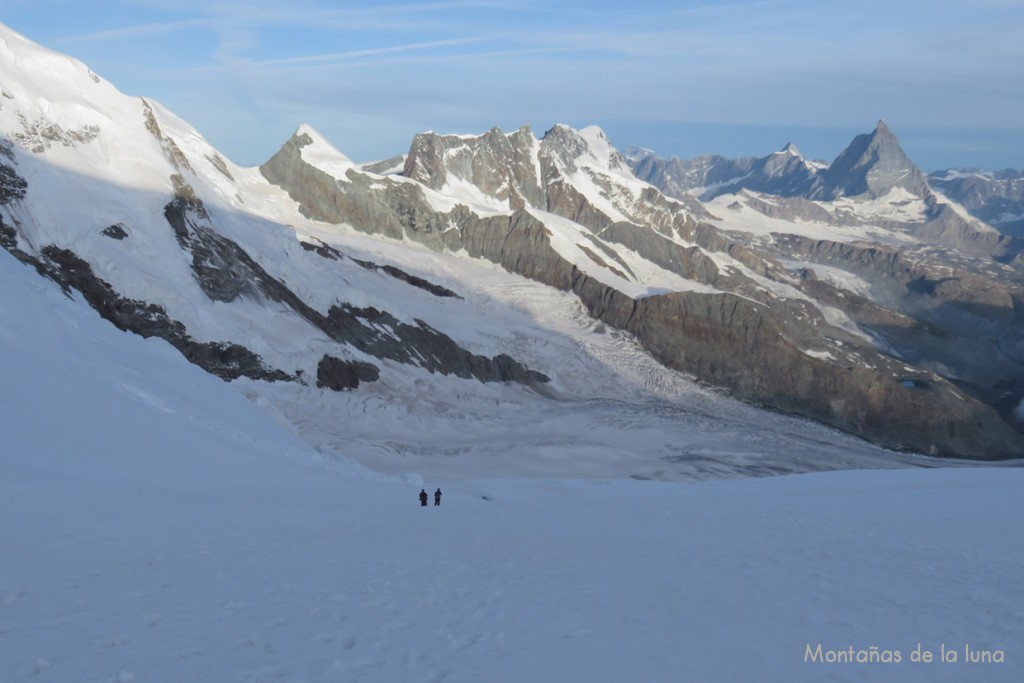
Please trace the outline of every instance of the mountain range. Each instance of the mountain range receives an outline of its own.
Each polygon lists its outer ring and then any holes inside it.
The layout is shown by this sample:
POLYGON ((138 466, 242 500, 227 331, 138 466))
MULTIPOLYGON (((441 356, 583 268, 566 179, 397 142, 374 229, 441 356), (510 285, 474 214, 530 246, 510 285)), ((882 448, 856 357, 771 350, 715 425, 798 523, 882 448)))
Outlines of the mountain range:
POLYGON ((927 182, 946 196, 960 204, 975 217, 986 222, 1005 234, 1020 237, 1024 236, 1024 171, 1009 169, 998 171, 984 171, 977 169, 947 169, 929 174, 927 182))
MULTIPOLYGON (((165 340, 196 365, 226 380, 309 439, 337 447, 360 437, 386 446, 373 462, 400 460, 437 414, 466 422, 467 443, 438 448, 500 450, 530 425, 515 418, 527 404, 554 416, 580 403, 609 400, 600 420, 656 403, 667 421, 718 406, 736 420, 752 405, 839 429, 887 449, 958 458, 992 459, 1024 456, 1019 409, 1024 392, 1022 243, 972 215, 908 159, 887 124, 858 137, 829 166, 805 160, 792 145, 764 159, 665 161, 648 152, 618 152, 600 129, 555 125, 538 138, 529 127, 471 135, 417 134, 403 158, 357 165, 305 124, 263 166, 243 169, 224 157, 186 122, 152 100, 127 96, 85 66, 0 26, 0 246, 124 331, 165 340), (499 438, 471 422, 483 405, 509 425, 499 438), (391 418, 377 423, 356 418, 375 406, 391 418), (403 421, 388 410, 397 404, 415 417, 403 421)), ((758 417, 748 435, 773 457, 779 454, 758 417)), ((667 442, 619 448, 654 451, 663 462, 682 457, 667 442)))

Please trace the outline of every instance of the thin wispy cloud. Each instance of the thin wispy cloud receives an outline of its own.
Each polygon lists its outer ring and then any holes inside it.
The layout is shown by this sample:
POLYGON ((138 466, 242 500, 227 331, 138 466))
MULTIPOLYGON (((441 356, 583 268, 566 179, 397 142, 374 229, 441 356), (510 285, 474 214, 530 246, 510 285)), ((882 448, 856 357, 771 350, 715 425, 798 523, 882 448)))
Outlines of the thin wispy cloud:
MULTIPOLYGON (((541 129, 557 121, 580 125, 596 123, 616 130, 618 144, 640 143, 668 154, 706 151, 713 141, 702 139, 687 148, 685 132, 664 136, 664 130, 728 124, 770 131, 786 125, 841 131, 828 155, 884 117, 898 133, 917 131, 914 140, 935 140, 923 130, 955 126, 970 130, 1023 130, 1024 93, 1017 85, 1024 56, 1024 3, 999 0, 966 3, 942 0, 834 0, 653 0, 628 4, 611 0, 454 0, 418 3, 410 0, 372 4, 298 0, 284 5, 275 0, 124 0, 116 5, 62 4, 56 13, 47 0, 6 5, 4 20, 33 39, 74 54, 123 89, 155 98, 195 123, 234 158, 259 163, 302 118, 332 138, 353 140, 361 148, 344 150, 354 157, 380 157, 394 152, 417 126, 450 132, 471 132, 530 123, 541 129), (348 127, 371 125, 372 136, 349 131, 348 127), (395 134, 383 137, 385 119, 395 134)), ((750 155, 777 148, 788 140, 765 139, 761 148, 740 151, 750 155)), ((1022 165, 1008 144, 1002 165, 1022 165)))
POLYGON ((149 23, 68 36, 61 36, 60 41, 65 44, 71 44, 120 40, 130 40, 198 29, 210 29, 210 23, 208 19, 202 18, 189 19, 149 23))
POLYGON ((475 37, 414 43, 409 44, 340 52, 328 54, 253 61, 249 63, 256 66, 296 66, 346 61, 356 58, 406 52, 421 51, 441 47, 447 47, 481 42, 482 38, 475 37))

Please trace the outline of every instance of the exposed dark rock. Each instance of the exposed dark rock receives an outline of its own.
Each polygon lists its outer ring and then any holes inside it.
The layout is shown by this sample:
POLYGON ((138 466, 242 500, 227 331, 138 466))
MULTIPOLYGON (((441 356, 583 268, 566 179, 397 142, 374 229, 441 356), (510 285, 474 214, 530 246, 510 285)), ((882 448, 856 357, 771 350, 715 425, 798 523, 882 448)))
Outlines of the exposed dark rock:
POLYGON ((268 366, 259 355, 236 343, 226 342, 209 342, 201 343, 193 341, 174 344, 189 361, 223 379, 230 380, 245 377, 266 381, 295 381, 296 377, 268 366))
MULTIPOLYGON (((420 277, 408 273, 394 266, 388 265, 382 266, 367 260, 348 257, 354 262, 366 269, 381 272, 428 292, 439 297, 448 297, 462 299, 458 294, 442 286, 434 284, 420 277)), ((343 253, 317 239, 317 244, 300 241, 301 246, 308 251, 312 251, 325 258, 333 260, 340 260, 346 257, 343 253)))
POLYGON ((233 176, 230 172, 224 159, 218 154, 215 153, 211 156, 206 156, 207 160, 223 175, 229 180, 234 180, 233 176))
POLYGON ((361 382, 372 382, 379 380, 379 368, 369 363, 351 360, 342 360, 325 354, 318 364, 317 373, 317 387, 339 391, 357 388, 361 382))
MULTIPOLYGON (((69 250, 50 245, 41 250, 41 258, 27 253, 17 247, 17 231, 0 219, 0 244, 23 262, 33 266, 41 274, 57 282, 67 294, 73 288, 78 290, 89 304, 104 318, 120 329, 138 334, 143 337, 160 337, 172 344, 190 361, 207 371, 228 381, 242 376, 269 381, 287 381, 295 379, 283 371, 268 367, 258 355, 238 344, 227 342, 198 342, 191 337, 182 323, 169 317, 163 308, 154 304, 126 298, 117 293, 110 284, 95 275, 89 263, 69 250)), ((120 240, 128 234, 120 226, 115 225, 104 229, 101 233, 120 240)), ((189 205, 189 199, 180 197, 172 203, 178 208, 189 205)), ((183 211, 168 211, 177 219, 186 220, 183 211)), ((184 233, 186 241, 190 233, 185 228, 184 233)), ((203 208, 194 202, 192 208, 203 208)))
POLYGON ((845 291, 840 296, 827 284, 804 280, 800 287, 823 303, 843 311, 864 330, 873 333, 906 362, 934 370, 991 406, 996 406, 1003 393, 998 387, 1007 380, 1024 377, 1024 291, 1019 276, 999 266, 987 272, 971 260, 955 266, 948 261, 933 262, 897 249, 811 240, 794 236, 776 235, 776 244, 790 259, 833 265, 871 282, 872 302, 845 291))
POLYGON ((445 334, 416 319, 413 324, 401 322, 389 313, 372 308, 361 308, 345 304, 332 306, 322 328, 336 341, 349 344, 368 355, 421 367, 433 373, 456 376, 467 379, 474 378, 484 382, 511 381, 527 384, 548 382, 549 378, 542 373, 528 369, 513 359, 503 354, 490 358, 467 351, 445 334))
POLYGON ((57 283, 61 287, 65 294, 70 295, 70 290, 59 274, 50 264, 18 247, 17 230, 5 223, 2 215, 0 215, 0 246, 10 253, 21 262, 34 268, 38 274, 57 283))
POLYGON ((320 241, 318 239, 316 244, 304 241, 300 241, 300 245, 307 251, 312 251, 324 258, 332 260, 340 260, 346 256, 338 250, 320 241))
POLYGON ((146 338, 155 336, 165 339, 181 352, 187 359, 210 373, 229 381, 242 376, 268 381, 287 381, 295 378, 279 370, 268 367, 258 355, 237 344, 225 342, 198 342, 191 337, 182 323, 169 317, 163 308, 155 304, 121 297, 110 284, 95 276, 90 265, 71 251, 52 246, 43 247, 42 256, 54 267, 54 271, 66 287, 77 289, 85 299, 101 316, 122 330, 132 332, 146 338))
POLYGON ((416 184, 388 182, 382 190, 375 187, 379 182, 372 176, 351 171, 342 182, 305 163, 301 157, 301 149, 312 142, 307 135, 297 135, 284 144, 272 159, 260 167, 261 173, 271 182, 285 189, 299 204, 301 213, 310 219, 334 223, 345 222, 366 233, 381 234, 397 239, 408 238, 438 247, 440 243, 440 234, 449 223, 431 207, 425 197, 422 187, 416 184))
POLYGON ((86 125, 74 130, 67 130, 56 124, 43 119, 33 121, 26 118, 23 113, 19 113, 18 118, 25 132, 13 134, 13 138, 18 144, 32 152, 38 154, 44 152, 55 145, 70 147, 90 142, 98 137, 100 129, 94 125, 86 125))
POLYGON ((6 164, 0 163, 0 205, 5 205, 13 201, 23 199, 27 190, 27 182, 17 173, 13 167, 6 164))
POLYGON ((462 179, 480 188, 483 193, 501 201, 508 201, 515 209, 527 205, 543 209, 545 205, 542 186, 533 157, 536 141, 528 125, 508 135, 495 127, 480 137, 447 136, 428 133, 416 135, 405 160, 403 175, 436 190, 441 189, 448 180, 449 175, 462 179))
POLYGON ((128 237, 128 234, 122 225, 114 224, 102 230, 101 233, 106 236, 118 240, 122 240, 128 237))
MULTIPOLYGON (((905 362, 884 355, 862 339, 827 324, 815 307, 802 300, 776 300, 737 271, 724 272, 699 248, 681 246, 665 236, 674 233, 706 250, 726 253, 763 276, 796 286, 800 282, 764 253, 736 242, 712 227, 699 224, 679 203, 670 203, 653 190, 633 207, 623 207, 638 222, 616 223, 577 192, 561 170, 572 168, 572 150, 586 143, 562 129, 541 143, 539 155, 545 209, 589 226, 605 244, 620 243, 672 272, 740 294, 674 293, 635 300, 579 271, 552 248, 546 225, 524 206, 510 214, 481 217, 461 205, 445 213, 434 210, 413 184, 376 180, 373 189, 353 170, 340 182, 303 163, 294 140, 261 169, 269 180, 284 187, 307 215, 326 222, 347 223, 365 232, 417 240, 434 249, 462 250, 542 283, 576 293, 595 319, 632 332, 660 362, 731 392, 739 398, 825 422, 889 447, 958 457, 989 458, 1024 455, 1024 440, 987 405, 924 367, 909 373, 905 362)), ((408 362, 411 354, 395 337, 430 348, 423 358, 432 365, 473 372, 474 366, 426 326, 401 323, 380 312, 343 306, 330 309, 331 336, 378 357, 408 362)), ((502 192, 501 177, 516 179, 514 168, 500 177, 475 168, 470 154, 456 166, 445 166, 447 144, 462 152, 464 139, 422 138, 406 163, 406 172, 438 186, 453 169, 480 183, 481 191, 502 192)), ((889 272, 905 296, 921 297, 904 286, 920 274, 898 251, 832 244, 827 249, 846 250, 841 259, 889 272)), ((921 324, 851 296, 849 307, 878 325, 879 332, 912 338, 921 324)), ((492 131, 482 148, 497 158, 513 154, 492 131)), ((785 244, 778 249, 792 259, 802 249, 826 249, 822 246, 785 244)), ((845 299, 827 284, 817 283, 834 302, 845 299)), ((1001 303, 1009 313, 1017 309, 1013 298, 1001 303)), ((951 299, 968 295, 954 290, 942 295, 951 299)))
POLYGON ((7 226, 3 219, 2 215, 0 215, 0 246, 9 251, 13 249, 17 248, 17 232, 13 227, 7 226))
POLYGON ((403 155, 397 155, 386 159, 361 165, 361 169, 367 172, 377 174, 388 174, 401 175, 405 159, 403 155), (394 169, 399 169, 395 173, 394 169))
MULTIPOLYGON (((4 221, 4 216, 0 212, 0 246, 6 250, 24 264, 32 266, 39 274, 60 284, 65 293, 68 293, 67 286, 49 264, 20 248, 18 242, 18 230, 4 221)), ((0 207, 9 205, 24 199, 28 186, 26 181, 18 175, 13 167, 0 163, 0 207)), ((10 143, 4 139, 0 139, 0 150, 5 156, 14 161, 14 156, 10 149, 10 143)))
POLYGON ((991 257, 1002 262, 1010 262, 1024 250, 1024 239, 1001 234, 997 230, 982 229, 977 225, 969 222, 949 204, 939 202, 933 198, 929 203, 928 221, 911 228, 910 232, 927 243, 936 243, 952 247, 964 253, 991 257))
POLYGON ((268 274, 235 242, 214 231, 207 223, 209 216, 202 203, 187 185, 180 189, 173 200, 165 206, 164 215, 174 231, 177 240, 181 248, 192 255, 192 269, 196 281, 212 301, 230 302, 242 297, 257 299, 262 295, 276 301, 289 298, 299 300, 287 288, 268 274))
POLYGON ((194 169, 186 156, 177 145, 174 140, 164 134, 160 128, 150 104, 146 99, 142 97, 144 122, 146 128, 161 144, 165 156, 178 170, 185 170, 194 173, 194 169))
POLYGON ((411 285, 424 290, 438 297, 461 298, 458 294, 442 286, 434 284, 420 277, 407 273, 396 267, 388 265, 378 267, 384 272, 411 285))
POLYGON ((1024 441, 992 409, 932 374, 923 374, 930 391, 911 394, 894 376, 905 371, 905 366, 863 344, 843 365, 832 364, 807 355, 796 342, 807 341, 815 326, 802 326, 798 316, 774 314, 773 308, 730 294, 675 293, 635 300, 581 273, 549 248, 543 225, 519 213, 501 247, 468 239, 467 251, 484 256, 528 277, 578 294, 593 316, 613 326, 631 331, 660 362, 728 390, 739 398, 825 422, 894 449, 915 450, 953 457, 984 458, 1011 457, 1024 453, 1024 441))
POLYGON ((776 245, 790 258, 821 263, 831 263, 862 275, 872 282, 882 303, 909 314, 918 314, 931 309, 938 303, 984 317, 1024 321, 1024 289, 1020 277, 997 271, 995 276, 943 262, 931 262, 896 248, 875 245, 871 246, 811 239, 794 235, 785 235, 774 233, 776 245))
MULTIPOLYGON (((193 271, 197 281, 211 299, 229 302, 240 296, 261 297, 285 304, 307 321, 340 343, 351 345, 367 354, 425 368, 429 371, 488 381, 546 382, 550 379, 541 373, 529 370, 514 361, 500 357, 492 358, 471 354, 449 337, 420 321, 413 325, 400 322, 390 314, 371 308, 363 309, 344 304, 333 306, 326 316, 309 306, 281 282, 269 274, 236 243, 220 235, 204 224, 205 217, 198 212, 203 207, 185 196, 178 196, 165 207, 165 215, 182 247, 193 254, 193 271)), ((325 253, 334 258, 342 256, 340 252, 324 245, 325 253)), ((315 244, 306 249, 318 250, 315 244)))
MULTIPOLYGON (((792 326, 769 309, 729 294, 677 293, 646 298, 633 303, 595 294, 583 299, 597 317, 634 333, 657 359, 715 385, 725 387, 740 398, 831 424, 850 432, 860 434, 881 445, 898 450, 915 450, 938 455, 975 458, 1014 457, 1024 453, 1024 440, 988 406, 959 391, 937 376, 923 375, 920 383, 908 388, 895 373, 903 365, 867 349, 857 350, 865 362, 843 367, 808 356, 787 338, 792 326)), ((585 295, 588 286, 577 286, 585 295)))
POLYGON ((1009 169, 998 171, 982 171, 976 169, 942 170, 928 176, 928 183, 964 207, 975 217, 993 226, 1006 235, 1024 237, 1024 171, 1009 169))

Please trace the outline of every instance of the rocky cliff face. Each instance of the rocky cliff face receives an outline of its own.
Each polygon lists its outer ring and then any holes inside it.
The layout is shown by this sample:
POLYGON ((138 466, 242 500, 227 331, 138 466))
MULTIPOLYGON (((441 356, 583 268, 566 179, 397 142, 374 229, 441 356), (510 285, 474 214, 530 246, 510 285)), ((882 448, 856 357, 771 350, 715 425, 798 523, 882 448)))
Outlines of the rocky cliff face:
POLYGON ((912 195, 925 199, 930 193, 925 177, 902 150, 896 137, 884 121, 879 121, 873 132, 857 136, 845 150, 824 170, 817 177, 807 193, 810 199, 832 200, 842 197, 865 196, 872 199, 883 197, 896 188, 902 188, 912 195))
POLYGON ((679 198, 690 195, 708 199, 716 195, 719 188, 739 183, 750 174, 752 169, 760 161, 755 157, 746 157, 738 159, 729 159, 717 155, 705 156, 692 159, 682 159, 678 157, 660 158, 653 151, 634 147, 625 149, 624 154, 631 169, 638 178, 653 185, 669 196, 679 198))
MULTIPOLYGON (((860 320, 892 325, 912 338, 919 326, 910 318, 867 300, 846 302, 846 293, 808 274, 803 281, 770 256, 703 223, 686 209, 626 176, 621 156, 603 146, 603 136, 557 127, 538 141, 525 140, 526 128, 509 135, 493 130, 479 137, 421 135, 412 143, 403 179, 361 178, 353 170, 333 183, 325 173, 302 160, 299 143, 292 139, 262 170, 266 178, 284 188, 306 214, 326 222, 347 223, 360 230, 417 240, 435 249, 463 251, 550 286, 575 293, 595 318, 631 333, 661 362, 759 404, 817 419, 894 448, 970 457, 991 457, 1022 452, 1023 439, 995 409, 935 371, 882 353, 875 344, 826 320, 829 310, 845 310, 860 320), (627 293, 605 277, 610 270, 628 281, 636 269, 630 253, 709 290, 640 295, 627 293), (573 221, 591 258, 575 262, 559 245, 564 229, 558 219, 573 221), (438 209, 428 192, 472 187, 466 201, 438 209), (771 293, 772 288, 793 288, 790 298, 771 293), (432 230, 423 231, 423 216, 431 216, 432 230), (482 202, 474 210, 469 205, 474 198, 482 202)), ((792 257, 805 245, 790 245, 785 252, 792 257)), ((912 267, 903 285, 914 280, 912 267)))
POLYGON ((707 201, 722 195, 735 193, 743 189, 786 197, 804 196, 810 189, 820 170, 818 165, 805 159, 793 144, 789 143, 781 150, 763 158, 748 157, 732 160, 717 156, 709 156, 688 160, 676 158, 661 159, 652 152, 634 148, 626 153, 627 162, 637 177, 654 185, 670 196, 679 197, 692 195, 707 201))
MULTIPOLYGON (((921 244, 938 246, 1009 263, 1019 259, 1024 243, 1012 236, 1003 235, 931 189, 928 180, 903 151, 893 131, 881 120, 873 132, 856 136, 847 148, 828 166, 805 161, 791 144, 778 153, 758 159, 725 160, 714 156, 691 161, 659 159, 649 152, 638 152, 629 156, 634 171, 672 196, 687 196, 696 192, 705 202, 736 195, 733 208, 750 207, 760 215, 791 223, 795 221, 842 227, 868 228, 893 234, 897 241, 909 236, 921 244), (677 173, 668 173, 668 168, 689 168, 688 182, 680 184, 677 173)), ((716 215, 727 223, 730 214, 718 211, 716 215)), ((1012 180, 1004 189, 1012 193, 1012 180)), ((1014 215, 1004 212, 1003 217, 1009 220, 1014 215)))
POLYGON ((506 134, 496 128, 479 137, 421 134, 415 137, 405 161, 403 175, 435 190, 442 191, 452 182, 464 183, 479 189, 483 195, 511 208, 531 207, 546 209, 541 173, 538 163, 538 144, 529 127, 525 126, 514 133, 506 134))
POLYGON ((737 167, 754 186, 783 193, 754 192, 731 180, 730 204, 704 206, 693 197, 671 198, 637 178, 601 130, 554 126, 539 139, 526 127, 508 134, 496 129, 479 136, 418 135, 396 174, 394 162, 360 168, 305 125, 258 172, 232 165, 182 121, 153 102, 125 97, 76 62, 21 56, 16 66, 2 63, 6 98, 0 113, 0 246, 85 301, 122 330, 165 339, 192 361, 227 380, 243 377, 319 389, 387 392, 396 385, 418 393, 432 374, 478 382, 515 383, 554 397, 570 371, 533 350, 524 328, 548 338, 562 333, 534 326, 500 327, 523 315, 490 316, 492 301, 463 297, 475 273, 496 274, 501 268, 578 298, 577 313, 629 333, 658 362, 756 404, 822 421, 886 446, 956 457, 991 458, 1024 455, 1024 439, 1013 419, 1024 392, 1021 322, 1021 283, 1008 246, 955 211, 920 195, 916 175, 899 173, 905 160, 884 127, 856 141, 824 176, 792 149, 737 167), (984 245, 971 255, 925 242, 936 234, 943 242, 984 245), (973 333, 984 354, 965 353, 973 333), (742 214, 743 222, 720 219, 723 212, 742 214), (774 220, 772 231, 760 229, 757 220, 774 220), (999 260, 978 253, 1003 249, 999 260))
POLYGON ((993 226, 1005 235, 1024 238, 1024 171, 1009 169, 998 171, 983 171, 975 169, 949 169, 930 174, 927 179, 930 185, 965 208, 975 217, 993 226))

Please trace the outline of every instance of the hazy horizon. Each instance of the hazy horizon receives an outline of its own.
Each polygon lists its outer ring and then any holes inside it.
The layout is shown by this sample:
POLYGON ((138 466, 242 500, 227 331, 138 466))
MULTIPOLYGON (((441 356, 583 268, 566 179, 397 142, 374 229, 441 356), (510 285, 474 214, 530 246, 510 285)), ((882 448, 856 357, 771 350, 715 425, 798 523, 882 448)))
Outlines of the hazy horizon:
POLYGON ((268 159, 302 122, 314 126, 351 159, 369 161, 404 153, 416 132, 479 133, 496 126, 509 131, 529 123, 538 135, 556 123, 602 126, 617 147, 644 146, 663 156, 762 156, 793 142, 807 157, 830 161, 858 134, 872 130, 879 118, 887 121, 914 162, 927 171, 951 167, 1024 168, 1024 124, 1016 113, 1024 109, 1024 91, 1017 86, 1024 50, 1018 38, 1024 23, 1024 4, 1000 0, 972 3, 907 1, 896 6, 878 1, 821 3, 799 0, 748 2, 648 2, 641 7, 573 0, 555 6, 529 1, 460 0, 339 8, 322 0, 301 0, 293 4, 140 0, 106 3, 11 0, 2 21, 31 40, 81 60, 126 93, 156 99, 195 126, 215 146, 239 164, 256 165, 268 159))

